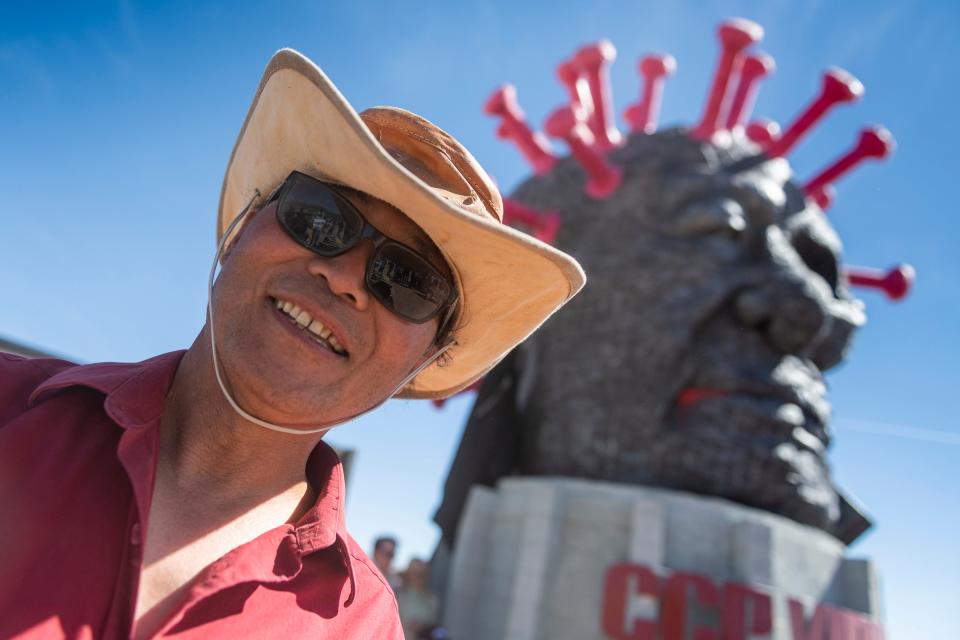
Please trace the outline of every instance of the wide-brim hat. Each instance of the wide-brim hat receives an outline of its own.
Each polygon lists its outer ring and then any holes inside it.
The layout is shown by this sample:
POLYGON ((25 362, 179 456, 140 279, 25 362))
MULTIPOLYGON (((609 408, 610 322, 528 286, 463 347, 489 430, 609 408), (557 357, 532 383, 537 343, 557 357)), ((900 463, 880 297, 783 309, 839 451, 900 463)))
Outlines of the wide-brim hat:
POLYGON ((430 237, 451 266, 460 294, 452 335, 456 342, 445 358, 426 367, 397 396, 434 399, 449 396, 476 381, 582 288, 586 278, 578 263, 568 255, 502 223, 502 201, 492 180, 459 142, 425 119, 400 109, 380 107, 358 114, 319 68, 300 53, 286 48, 275 54, 267 66, 228 163, 221 193, 218 217, 218 239, 255 194, 270 195, 293 170, 327 181, 343 184, 373 196, 399 209, 430 237))

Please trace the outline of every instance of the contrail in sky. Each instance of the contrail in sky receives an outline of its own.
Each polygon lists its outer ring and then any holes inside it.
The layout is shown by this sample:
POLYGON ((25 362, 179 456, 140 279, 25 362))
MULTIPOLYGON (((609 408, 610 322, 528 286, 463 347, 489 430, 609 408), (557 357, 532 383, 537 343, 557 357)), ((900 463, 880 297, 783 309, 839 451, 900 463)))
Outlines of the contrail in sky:
POLYGON ((941 444, 960 445, 960 433, 895 424, 851 419, 845 419, 837 422, 838 430, 849 430, 904 438, 941 444))

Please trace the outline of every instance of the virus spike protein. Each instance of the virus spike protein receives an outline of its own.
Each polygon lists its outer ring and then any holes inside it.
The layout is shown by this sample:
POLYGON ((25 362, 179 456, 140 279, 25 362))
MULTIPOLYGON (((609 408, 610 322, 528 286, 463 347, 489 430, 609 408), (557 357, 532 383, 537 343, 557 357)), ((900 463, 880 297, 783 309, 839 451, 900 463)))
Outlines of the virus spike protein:
POLYGON ((767 119, 758 119, 748 124, 745 131, 747 138, 757 144, 762 148, 766 148, 775 141, 780 133, 780 127, 778 123, 767 119))
POLYGON ((692 137, 702 140, 709 140, 718 128, 721 107, 727 92, 729 81, 737 56, 747 47, 760 41, 763 36, 763 28, 752 21, 736 18, 723 22, 717 31, 722 49, 701 122, 689 133, 692 137))
POLYGON ((813 196, 827 185, 831 185, 865 159, 870 158, 884 159, 892 153, 896 146, 892 135, 886 128, 877 126, 863 129, 855 146, 845 154, 804 185, 803 190, 809 196, 813 196))
POLYGON ((557 77, 567 90, 569 98, 570 106, 582 108, 588 114, 592 109, 592 103, 587 82, 581 75, 581 72, 575 58, 571 58, 560 63, 556 69, 556 73, 557 77))
POLYGON ((525 120, 525 115, 516 100, 516 89, 512 84, 506 84, 497 89, 487 100, 483 109, 486 114, 502 118, 497 130, 498 137, 511 140, 534 169, 535 173, 542 174, 549 172, 555 164, 556 160, 549 142, 540 132, 533 132, 525 120))
POLYGON ((643 79, 643 93, 639 102, 628 107, 624 114, 624 119, 631 125, 631 132, 639 132, 651 134, 656 131, 663 91, 666 77, 673 74, 676 69, 676 61, 674 57, 669 55, 647 55, 638 62, 638 70, 643 79))
POLYGON ((862 97, 864 90, 863 85, 853 76, 840 68, 831 68, 824 73, 821 92, 796 119, 786 130, 782 136, 767 149, 767 154, 771 157, 781 157, 787 154, 814 125, 825 116, 830 109, 839 104, 855 101, 862 97))
POLYGON ((558 213, 552 212, 542 212, 523 205, 512 199, 504 197, 503 202, 503 223, 513 226, 518 224, 529 229, 534 237, 548 244, 552 244, 561 225, 561 219, 558 213))
POLYGON ((819 206, 822 211, 829 209, 836 197, 836 191, 832 185, 827 184, 822 188, 817 190, 808 196, 819 206))
POLYGON ((616 58, 616 49, 609 40, 600 40, 599 42, 582 47, 576 54, 576 61, 582 75, 587 81, 593 105, 592 112, 588 114, 588 122, 594 136, 598 148, 604 151, 614 148, 623 142, 622 136, 615 124, 613 114, 613 102, 609 76, 609 67, 616 58))
POLYGON ((592 131, 585 125, 583 113, 567 106, 556 109, 548 118, 544 127, 548 136, 565 139, 572 153, 587 175, 586 193, 593 198, 604 198, 612 194, 618 187, 622 179, 622 172, 619 167, 610 163, 594 148, 592 131))
POLYGON ((904 298, 911 290, 915 277, 915 270, 910 264, 901 264, 889 269, 885 274, 882 270, 861 267, 845 266, 844 271, 851 286, 870 288, 880 290, 891 300, 898 301, 904 298))
POLYGON ((731 129, 742 124, 752 110, 759 87, 759 81, 775 71, 775 63, 772 57, 764 53, 754 53, 744 57, 740 66, 738 85, 729 108, 726 120, 726 128, 731 129))

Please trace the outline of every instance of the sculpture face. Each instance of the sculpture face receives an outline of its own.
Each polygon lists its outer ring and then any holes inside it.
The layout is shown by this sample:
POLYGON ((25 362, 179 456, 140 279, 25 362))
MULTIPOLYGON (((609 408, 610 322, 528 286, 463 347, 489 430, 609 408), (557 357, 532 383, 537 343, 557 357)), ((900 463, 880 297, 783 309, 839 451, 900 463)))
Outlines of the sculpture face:
POLYGON ((861 303, 849 295, 839 273, 840 241, 824 215, 789 180, 789 167, 785 160, 764 160, 749 141, 737 138, 714 144, 695 141, 677 128, 652 135, 634 135, 609 158, 624 169, 623 182, 611 197, 599 201, 584 195, 582 168, 569 158, 560 162, 550 173, 527 180, 511 197, 540 211, 558 211, 564 222, 555 244, 579 259, 590 279, 583 293, 519 349, 517 390, 522 430, 521 473, 571 476, 662 486, 729 498, 832 531, 840 529, 842 500, 831 483, 826 461, 829 409, 822 373, 841 361, 854 330, 865 321, 861 303))

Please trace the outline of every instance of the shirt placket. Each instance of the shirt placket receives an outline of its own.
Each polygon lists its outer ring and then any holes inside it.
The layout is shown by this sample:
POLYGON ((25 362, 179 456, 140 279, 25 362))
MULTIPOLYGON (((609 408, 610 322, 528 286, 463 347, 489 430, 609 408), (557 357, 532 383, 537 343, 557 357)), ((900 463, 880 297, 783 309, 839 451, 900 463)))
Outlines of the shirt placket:
POLYGON ((126 527, 128 532, 121 555, 122 559, 110 608, 104 628, 104 638, 120 638, 127 637, 131 634, 135 606, 143 555, 142 533, 136 501, 131 501, 126 527))
POLYGON ((126 528, 125 544, 121 571, 117 581, 117 589, 111 609, 110 620, 115 621, 117 634, 111 637, 129 637, 132 633, 144 551, 144 534, 148 517, 156 468, 159 433, 159 418, 149 423, 133 428, 126 428, 118 446, 118 457, 126 471, 131 484, 132 493, 126 528))

